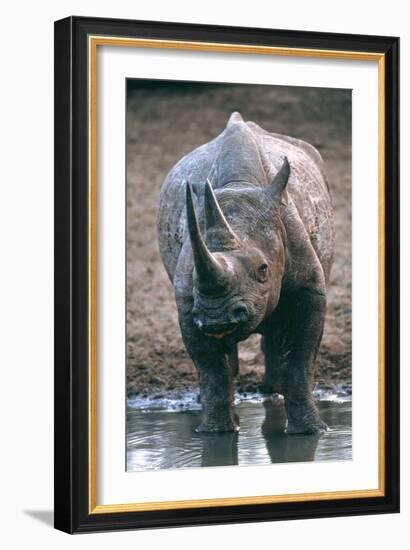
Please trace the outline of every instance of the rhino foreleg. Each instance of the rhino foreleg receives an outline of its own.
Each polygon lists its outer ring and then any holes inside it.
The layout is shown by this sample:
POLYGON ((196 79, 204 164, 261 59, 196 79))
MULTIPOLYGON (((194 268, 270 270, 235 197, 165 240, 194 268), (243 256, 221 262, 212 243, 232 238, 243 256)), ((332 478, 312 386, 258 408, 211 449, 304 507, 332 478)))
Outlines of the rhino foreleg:
POLYGON ((326 306, 326 299, 324 293, 308 289, 304 289, 292 294, 285 309, 287 318, 286 323, 287 328, 285 336, 285 351, 281 368, 281 380, 288 420, 287 434, 308 433, 320 433, 327 430, 327 426, 321 419, 315 404, 312 393, 314 384, 315 364, 316 354, 322 337, 326 306))
POLYGON ((200 392, 200 401, 202 405, 203 419, 196 431, 201 432, 224 432, 235 431, 239 429, 234 416, 234 380, 235 372, 234 349, 229 355, 223 347, 216 342, 214 343, 201 335, 195 336, 191 330, 187 333, 183 333, 185 345, 198 371, 200 392))
POLYGON ((201 402, 203 410, 203 419, 196 431, 201 432, 223 432, 236 431, 239 429, 235 421, 233 412, 234 400, 233 375, 231 366, 225 353, 207 353, 195 358, 194 361, 198 367, 201 402))

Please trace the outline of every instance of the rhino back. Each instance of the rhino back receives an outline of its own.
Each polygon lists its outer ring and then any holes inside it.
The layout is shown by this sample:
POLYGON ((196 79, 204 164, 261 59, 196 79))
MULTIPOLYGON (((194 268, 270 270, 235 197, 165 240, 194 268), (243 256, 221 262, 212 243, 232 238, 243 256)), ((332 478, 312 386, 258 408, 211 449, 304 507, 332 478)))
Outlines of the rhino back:
POLYGON ((282 218, 290 239, 299 239, 300 235, 295 234, 295 227, 302 228, 313 247, 323 268, 326 280, 329 275, 333 252, 333 213, 328 187, 321 157, 315 148, 303 141, 291 137, 268 132, 253 122, 244 122, 240 116, 231 116, 226 128, 218 137, 194 150, 182 158, 171 170, 165 180, 161 190, 158 215, 158 234, 161 257, 172 282, 180 251, 187 236, 185 226, 185 190, 187 181, 200 188, 209 177, 214 187, 235 186, 235 180, 250 181, 252 186, 266 186, 272 180, 279 170, 286 155, 291 166, 291 171, 287 189, 287 205, 282 207, 282 218))
POLYGON ((300 227, 300 224, 295 224, 295 218, 299 218, 324 271, 325 280, 328 281, 333 260, 334 242, 334 215, 330 192, 322 158, 318 151, 311 145, 304 141, 291 137, 267 132, 250 121, 248 125, 255 134, 265 157, 265 168, 268 173, 269 180, 275 176, 281 166, 283 157, 287 157, 291 166, 291 170, 287 190, 287 205, 283 205, 281 215, 289 237, 295 240, 301 238, 301 234, 291 234, 295 227, 300 227))

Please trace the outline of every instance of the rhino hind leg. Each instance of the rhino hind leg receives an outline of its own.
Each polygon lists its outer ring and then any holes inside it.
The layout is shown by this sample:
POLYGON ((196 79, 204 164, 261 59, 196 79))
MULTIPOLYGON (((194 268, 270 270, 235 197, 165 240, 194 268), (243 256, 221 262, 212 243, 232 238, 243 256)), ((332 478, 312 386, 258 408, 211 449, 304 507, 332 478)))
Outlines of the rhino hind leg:
POLYGON ((260 391, 266 394, 281 393, 280 372, 280 356, 278 343, 276 334, 268 333, 262 336, 261 346, 265 359, 265 368, 263 381, 260 387, 260 391))
POLYGON ((293 294, 287 301, 286 308, 286 351, 281 369, 281 381, 288 421, 287 434, 320 434, 327 430, 327 426, 321 419, 313 398, 313 392, 315 369, 315 360, 322 336, 326 307, 326 298, 323 292, 307 289, 301 289, 293 294))
POLYGON ((238 348, 236 344, 235 346, 230 349, 227 355, 232 375, 234 378, 238 375, 239 371, 239 367, 238 348))

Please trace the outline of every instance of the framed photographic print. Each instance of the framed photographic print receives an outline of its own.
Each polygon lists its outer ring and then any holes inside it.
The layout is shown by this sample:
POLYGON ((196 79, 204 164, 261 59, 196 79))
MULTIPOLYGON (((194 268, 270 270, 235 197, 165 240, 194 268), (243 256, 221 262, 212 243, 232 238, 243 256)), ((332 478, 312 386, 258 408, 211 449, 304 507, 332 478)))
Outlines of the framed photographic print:
POLYGON ((399 506, 399 251, 398 38, 72 17, 55 23, 55 528, 71 533, 125 529, 398 512, 399 506))

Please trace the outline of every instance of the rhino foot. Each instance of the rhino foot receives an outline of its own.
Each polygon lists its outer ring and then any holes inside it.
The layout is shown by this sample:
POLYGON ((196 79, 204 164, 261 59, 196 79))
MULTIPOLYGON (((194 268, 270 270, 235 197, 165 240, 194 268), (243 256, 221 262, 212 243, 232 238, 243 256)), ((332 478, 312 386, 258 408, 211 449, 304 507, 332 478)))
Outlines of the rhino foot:
POLYGON ((268 395, 275 394, 280 394, 281 390, 280 386, 276 383, 269 382, 267 381, 263 381, 263 382, 259 387, 259 389, 260 393, 268 395))
POLYGON ((290 405, 288 401, 286 409, 287 409, 288 425, 285 433, 290 435, 297 434, 322 434, 328 430, 328 426, 326 424, 320 417, 318 412, 314 404, 294 404, 290 405))
POLYGON ((329 429, 325 422, 319 419, 313 422, 288 422, 286 433, 290 435, 305 434, 313 434, 320 435, 324 433, 329 429))

